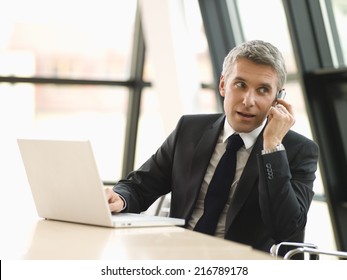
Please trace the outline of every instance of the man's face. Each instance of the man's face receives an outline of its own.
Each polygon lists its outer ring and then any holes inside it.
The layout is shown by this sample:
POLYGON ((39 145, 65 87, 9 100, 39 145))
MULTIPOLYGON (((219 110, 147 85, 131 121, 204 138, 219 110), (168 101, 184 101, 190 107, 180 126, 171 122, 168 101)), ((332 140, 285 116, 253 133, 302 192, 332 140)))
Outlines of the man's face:
POLYGON ((224 109, 228 122, 233 129, 239 133, 243 132, 245 133, 250 132, 261 125, 267 116, 269 109, 274 103, 277 90, 277 83, 278 79, 276 71, 270 66, 266 65, 256 64, 249 60, 243 58, 236 61, 228 77, 221 76, 219 87, 220 93, 224 98, 224 109))

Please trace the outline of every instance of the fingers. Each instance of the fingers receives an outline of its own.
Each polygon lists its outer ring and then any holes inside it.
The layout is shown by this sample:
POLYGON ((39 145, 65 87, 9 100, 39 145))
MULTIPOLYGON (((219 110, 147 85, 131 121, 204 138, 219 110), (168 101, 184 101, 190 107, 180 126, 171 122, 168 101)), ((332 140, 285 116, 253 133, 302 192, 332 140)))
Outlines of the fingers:
POLYGON ((263 133, 264 141, 263 143, 264 149, 271 149, 282 142, 282 140, 287 133, 294 124, 295 122, 295 118, 293 114, 292 106, 284 100, 279 99, 277 104, 271 107, 268 114, 268 123, 263 133))
MULTIPOLYGON (((273 110, 280 114, 276 117, 279 117, 285 122, 291 126, 295 123, 295 118, 293 112, 291 111, 291 107, 289 104, 288 107, 287 107, 281 104, 277 104, 273 110)), ((274 114, 276 114, 275 112, 274 114)))
POLYGON ((292 126, 295 122, 295 118, 292 106, 291 104, 282 99, 278 99, 275 105, 271 107, 268 113, 269 121, 273 118, 275 118, 282 122, 288 123, 292 126))
POLYGON ((106 198, 108 202, 110 211, 113 212, 119 212, 123 209, 124 205, 124 202, 122 198, 110 188, 105 188, 105 192, 106 198))
POLYGON ((112 200, 114 200, 113 194, 114 194, 113 190, 110 188, 105 188, 105 192, 106 198, 108 202, 112 202, 112 200))
POLYGON ((123 208, 123 206, 124 204, 122 199, 118 199, 120 200, 117 200, 111 203, 109 203, 109 208, 111 212, 120 212, 123 208))
POLYGON ((286 112, 293 116, 294 116, 294 114, 293 109, 291 104, 282 99, 278 99, 277 101, 277 105, 276 103, 275 108, 278 108, 281 112, 286 113, 286 112))

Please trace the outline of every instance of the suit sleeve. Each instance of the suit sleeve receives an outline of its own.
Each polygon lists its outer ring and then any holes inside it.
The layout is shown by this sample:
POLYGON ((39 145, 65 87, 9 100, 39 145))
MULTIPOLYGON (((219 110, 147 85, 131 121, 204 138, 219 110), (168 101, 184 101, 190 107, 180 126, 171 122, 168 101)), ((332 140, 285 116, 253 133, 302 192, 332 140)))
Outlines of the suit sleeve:
POLYGON ((318 146, 313 141, 307 140, 291 150, 289 161, 287 155, 288 151, 280 151, 263 155, 258 155, 259 181, 259 202, 263 221, 274 239, 278 241, 284 241, 290 239, 305 228, 307 219, 307 214, 314 194, 313 189, 319 154, 318 146))

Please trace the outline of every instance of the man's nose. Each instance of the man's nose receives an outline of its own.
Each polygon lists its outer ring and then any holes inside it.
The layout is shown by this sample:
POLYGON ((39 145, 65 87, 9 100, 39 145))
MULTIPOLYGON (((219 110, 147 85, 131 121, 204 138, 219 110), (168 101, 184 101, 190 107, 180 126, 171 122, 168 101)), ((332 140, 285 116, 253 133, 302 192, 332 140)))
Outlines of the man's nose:
POLYGON ((249 91, 245 92, 243 99, 243 103, 246 107, 250 107, 254 106, 255 102, 255 96, 253 91, 251 90, 247 90, 249 91))

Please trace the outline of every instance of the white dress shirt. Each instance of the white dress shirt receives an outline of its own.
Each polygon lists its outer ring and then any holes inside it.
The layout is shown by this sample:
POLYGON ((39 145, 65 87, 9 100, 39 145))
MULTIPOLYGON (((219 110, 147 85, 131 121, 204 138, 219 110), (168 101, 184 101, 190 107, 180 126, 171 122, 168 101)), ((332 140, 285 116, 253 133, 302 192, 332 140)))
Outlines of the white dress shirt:
MULTIPOLYGON (((191 218, 188 223, 188 228, 193 229, 201 216, 202 216, 204 207, 204 199, 210 182, 214 173, 214 171, 220 159, 224 153, 226 148, 227 142, 228 137, 235 133, 235 132, 229 124, 225 118, 224 127, 217 141, 216 146, 209 163, 195 207, 191 218)), ((237 162, 235 176, 233 182, 231 186, 231 190, 226 204, 223 210, 218 222, 216 231, 215 236, 224 237, 225 227, 225 222, 226 216, 230 203, 233 194, 237 186, 238 182, 240 178, 245 165, 251 152, 255 142, 258 136, 265 125, 265 120, 262 125, 249 133, 240 133, 240 136, 245 144, 238 150, 237 155, 237 162)))

